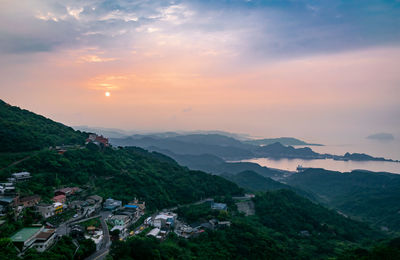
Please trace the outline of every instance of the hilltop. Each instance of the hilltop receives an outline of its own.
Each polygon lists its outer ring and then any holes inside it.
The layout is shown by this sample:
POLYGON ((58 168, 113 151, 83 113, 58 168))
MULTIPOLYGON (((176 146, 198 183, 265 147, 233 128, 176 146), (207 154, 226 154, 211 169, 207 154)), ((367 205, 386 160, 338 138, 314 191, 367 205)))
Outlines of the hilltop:
POLYGON ((15 106, 12 106, 1 100, 0 101, 0 141, 2 145, 0 147, 0 152, 22 152, 38 150, 58 145, 83 144, 87 134, 83 132, 76 131, 72 128, 52 120, 15 106))

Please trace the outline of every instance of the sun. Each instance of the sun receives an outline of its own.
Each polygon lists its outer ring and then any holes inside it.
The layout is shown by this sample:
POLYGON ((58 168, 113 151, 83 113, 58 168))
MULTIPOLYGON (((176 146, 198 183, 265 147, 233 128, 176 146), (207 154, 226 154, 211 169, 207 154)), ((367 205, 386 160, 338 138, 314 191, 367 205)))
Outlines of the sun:
POLYGON ((110 92, 105 92, 105 96, 108 97, 110 97, 110 92))

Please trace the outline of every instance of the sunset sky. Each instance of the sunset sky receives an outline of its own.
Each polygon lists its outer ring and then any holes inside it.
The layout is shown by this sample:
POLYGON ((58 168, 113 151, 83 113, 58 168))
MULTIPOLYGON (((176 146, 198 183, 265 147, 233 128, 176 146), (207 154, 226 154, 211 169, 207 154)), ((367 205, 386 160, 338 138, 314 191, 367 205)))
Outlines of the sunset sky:
POLYGON ((87 0, 74 1, 14 0, 0 0, 0 98, 11 104, 20 106, 68 125, 84 125, 142 131, 191 130, 223 130, 263 137, 294 136, 316 142, 323 142, 329 138, 336 140, 382 132, 391 133, 400 139, 400 1, 205 1, 140 1, 118 0, 101 1, 87 0))

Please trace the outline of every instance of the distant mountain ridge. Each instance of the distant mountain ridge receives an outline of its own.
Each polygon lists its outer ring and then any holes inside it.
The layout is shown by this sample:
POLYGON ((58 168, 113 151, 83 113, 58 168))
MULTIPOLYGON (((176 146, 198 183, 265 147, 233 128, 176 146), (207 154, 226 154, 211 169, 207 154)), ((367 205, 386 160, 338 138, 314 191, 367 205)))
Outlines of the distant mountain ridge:
POLYGON ((256 145, 227 136, 219 134, 198 134, 176 135, 165 135, 157 134, 141 135, 137 134, 129 137, 121 138, 111 138, 110 142, 117 146, 138 146, 146 149, 161 150, 169 151, 177 155, 196 155, 209 154, 214 155, 228 161, 255 158, 273 158, 277 159, 282 158, 305 159, 323 159, 346 160, 369 161, 392 161, 394 160, 378 157, 373 157, 368 155, 356 154, 352 154, 348 153, 344 155, 320 154, 315 152, 309 147, 296 148, 292 146, 286 146, 278 142, 266 145, 256 145))
POLYGON ((322 144, 318 144, 308 143, 304 141, 300 140, 296 138, 290 137, 280 137, 278 138, 269 138, 259 139, 249 140, 243 141, 246 143, 256 145, 268 145, 273 144, 278 142, 282 144, 282 145, 289 146, 305 145, 312 146, 323 146, 322 144))

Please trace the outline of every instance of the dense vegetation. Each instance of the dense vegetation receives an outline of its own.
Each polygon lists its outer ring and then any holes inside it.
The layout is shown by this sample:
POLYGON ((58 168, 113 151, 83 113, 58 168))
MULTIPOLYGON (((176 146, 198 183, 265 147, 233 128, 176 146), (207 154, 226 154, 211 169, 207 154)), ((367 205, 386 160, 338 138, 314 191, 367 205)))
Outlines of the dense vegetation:
POLYGON ((387 241, 378 243, 369 249, 362 248, 358 248, 346 251, 337 259, 341 260, 376 260, 389 259, 387 260, 396 259, 400 259, 400 237, 387 241))
POLYGON ((87 135, 64 125, 53 121, 44 117, 8 104, 1 100, 0 101, 0 152, 23 152, 42 149, 43 148, 56 145, 69 144, 83 144, 87 135))
POLYGON ((115 150, 110 148, 100 150, 94 145, 86 149, 71 150, 61 155, 51 151, 43 151, 33 156, 29 159, 0 173, 0 177, 4 179, 13 171, 27 170, 32 173, 32 179, 19 185, 22 194, 38 194, 45 198, 52 195, 54 188, 64 185, 75 185, 83 187, 90 192, 95 193, 105 198, 112 197, 126 202, 136 197, 143 199, 150 208, 162 208, 178 204, 188 203, 208 197, 218 195, 241 194, 242 190, 236 185, 218 176, 211 175, 198 171, 192 171, 180 166, 170 158, 157 153, 151 153, 139 148, 123 148, 115 150))
POLYGON ((400 231, 400 219, 399 215, 400 209, 400 175, 393 174, 362 171, 354 171, 350 173, 345 173, 329 171, 321 169, 309 169, 299 174, 295 174, 287 179, 287 183, 318 195, 322 203, 335 208, 350 216, 357 217, 361 220, 369 222, 380 228, 387 229, 394 231, 400 231))

